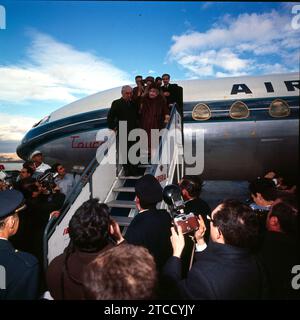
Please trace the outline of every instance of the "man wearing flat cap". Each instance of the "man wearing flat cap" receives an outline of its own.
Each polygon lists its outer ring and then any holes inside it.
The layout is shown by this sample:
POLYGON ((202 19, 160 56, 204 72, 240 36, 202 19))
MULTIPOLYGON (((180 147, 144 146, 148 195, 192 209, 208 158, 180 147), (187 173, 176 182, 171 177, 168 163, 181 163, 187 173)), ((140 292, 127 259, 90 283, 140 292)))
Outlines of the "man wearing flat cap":
POLYGON ((34 178, 35 178, 45 172, 47 170, 52 168, 47 164, 43 162, 43 155, 41 151, 37 150, 35 150, 31 155, 30 157, 32 161, 34 161, 35 168, 34 178))
POLYGON ((28 253, 19 251, 14 248, 8 239, 18 231, 19 223, 18 212, 24 208, 23 204, 24 200, 23 194, 16 190, 7 190, 0 193, 0 300, 21 300, 38 299, 39 273, 38 261, 35 257, 28 253))
POLYGON ((132 221, 127 230, 125 238, 129 244, 140 245, 148 249, 150 253, 154 256, 158 271, 160 271, 169 257, 172 255, 172 246, 170 241, 171 231, 170 233, 171 222, 171 218, 166 210, 160 210, 156 209, 156 205, 162 200, 162 188, 160 184, 154 176, 147 174, 140 178, 137 182, 135 187, 136 197, 135 201, 139 212, 132 221))

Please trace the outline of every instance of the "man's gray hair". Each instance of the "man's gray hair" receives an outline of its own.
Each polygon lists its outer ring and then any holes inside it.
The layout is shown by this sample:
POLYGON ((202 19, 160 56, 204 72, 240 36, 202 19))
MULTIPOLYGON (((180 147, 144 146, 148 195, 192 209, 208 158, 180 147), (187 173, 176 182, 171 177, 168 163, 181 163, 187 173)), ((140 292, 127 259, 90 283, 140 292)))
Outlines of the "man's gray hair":
POLYGON ((125 90, 130 89, 132 90, 132 87, 128 85, 124 85, 121 90, 121 92, 122 94, 125 90))

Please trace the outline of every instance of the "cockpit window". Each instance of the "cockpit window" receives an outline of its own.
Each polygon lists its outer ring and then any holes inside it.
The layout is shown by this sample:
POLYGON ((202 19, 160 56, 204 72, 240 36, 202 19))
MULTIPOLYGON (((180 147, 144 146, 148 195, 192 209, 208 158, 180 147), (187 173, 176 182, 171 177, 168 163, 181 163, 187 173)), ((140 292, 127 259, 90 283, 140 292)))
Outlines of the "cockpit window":
POLYGON ((290 109, 288 103, 285 101, 280 99, 276 99, 270 104, 269 111, 270 116, 275 117, 285 117, 289 115, 290 113, 290 109))
POLYGON ((231 118, 236 119, 243 119, 248 117, 250 113, 248 108, 246 104, 244 102, 240 101, 235 101, 231 106, 229 113, 231 118))
POLYGON ((48 122, 50 118, 49 114, 48 116, 45 117, 37 123, 32 126, 35 127, 36 127, 40 125, 48 122))
POLYGON ((207 120, 211 117, 211 113, 210 109, 207 105, 203 103, 198 103, 194 108, 192 114, 192 119, 200 121, 207 120))

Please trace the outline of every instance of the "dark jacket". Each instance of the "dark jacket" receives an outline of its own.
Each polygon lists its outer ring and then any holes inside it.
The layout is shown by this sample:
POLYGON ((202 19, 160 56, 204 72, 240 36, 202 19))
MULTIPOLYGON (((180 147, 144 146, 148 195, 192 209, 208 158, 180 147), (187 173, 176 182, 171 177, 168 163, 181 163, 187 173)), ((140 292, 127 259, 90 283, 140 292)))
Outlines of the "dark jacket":
POLYGON ((299 257, 300 253, 299 247, 295 238, 280 232, 275 232, 267 231, 264 237, 263 243, 258 256, 262 263, 266 271, 270 286, 271 299, 300 299, 300 294, 299 290, 294 290, 291 285, 292 279, 295 275, 291 273, 293 266, 300 265, 300 261, 299 257))
POLYGON ((204 221, 206 228, 205 237, 205 241, 208 242, 209 241, 210 233, 210 224, 207 218, 207 214, 208 215, 210 216, 211 212, 211 210, 208 204, 203 200, 199 198, 197 199, 193 199, 185 202, 185 213, 187 214, 191 212, 198 216, 199 216, 200 214, 204 221))
POLYGON ((0 300, 23 300, 36 299, 38 298, 39 276, 39 268, 37 259, 35 257, 28 253, 16 250, 9 241, 0 239, 0 265, 3 268, 0 268, 0 300), (6 289, 2 289, 4 284, 6 289), (5 278, 5 283, 2 282, 5 278), (4 266, 5 272, 3 269, 4 266))
POLYGON ((101 251, 92 253, 82 252, 75 250, 68 258, 67 264, 68 268, 67 269, 63 266, 65 265, 66 251, 62 254, 53 259, 50 264, 47 271, 46 278, 48 288, 52 297, 56 300, 84 300, 83 281, 83 269, 101 253, 113 247, 109 244, 101 251))
POLYGON ((154 256, 157 266, 160 271, 167 260, 172 254, 172 248, 170 240, 171 232, 171 220, 170 216, 166 210, 149 209, 149 210, 139 213, 134 218, 129 226, 125 235, 125 238, 129 244, 140 245, 148 249, 150 253, 154 256))
POLYGON ((263 297, 263 293, 266 289, 265 279, 254 257, 244 249, 239 248, 228 245, 211 242, 204 251, 195 254, 196 261, 189 272, 186 279, 181 280, 181 261, 176 257, 172 256, 168 261, 164 269, 164 274, 176 281, 183 298, 194 299, 259 299, 263 297))
POLYGON ((110 109, 107 116, 107 120, 108 128, 111 129, 118 129, 119 123, 119 121, 127 121, 127 129, 129 133, 129 131, 138 127, 138 107, 136 103, 132 101, 128 103, 122 98, 113 101, 110 109))
POLYGON ((165 92, 169 92, 170 94, 171 95, 164 97, 167 99, 167 103, 170 104, 171 104, 175 102, 177 103, 177 109, 181 116, 183 117, 183 91, 182 87, 181 87, 176 84, 169 84, 168 87, 165 87, 164 85, 160 88, 163 93, 165 92))
MULTIPOLYGON (((203 199, 198 198, 196 199, 189 200, 185 202, 185 214, 193 213, 198 216, 201 215, 204 221, 206 228, 204 239, 207 244, 210 238, 210 223, 206 216, 210 215, 211 211, 209 206, 203 199)), ((189 270, 194 249, 195 249, 194 242, 189 234, 184 235, 185 239, 185 246, 181 256, 182 277, 186 277, 189 270)))
POLYGON ((44 230, 49 220, 50 213, 57 210, 61 209, 62 206, 65 199, 65 194, 57 193, 49 196, 47 195, 41 195, 36 198, 31 198, 26 200, 27 207, 25 210, 19 213, 19 228, 17 233, 11 239, 12 244, 18 249, 23 250, 32 254, 37 257, 40 264, 42 265, 43 261, 43 238, 44 230))

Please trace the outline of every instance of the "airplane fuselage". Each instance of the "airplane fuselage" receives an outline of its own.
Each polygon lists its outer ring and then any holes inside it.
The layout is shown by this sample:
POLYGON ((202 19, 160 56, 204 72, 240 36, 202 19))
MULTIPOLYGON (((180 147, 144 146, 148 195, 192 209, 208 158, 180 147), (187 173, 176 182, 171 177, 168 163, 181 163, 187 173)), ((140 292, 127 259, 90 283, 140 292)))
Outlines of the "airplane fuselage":
MULTIPOLYGON (((186 142, 192 142, 198 129, 204 131, 204 165, 203 178, 219 180, 248 180, 260 175, 269 170, 277 170, 281 172, 292 173, 298 173, 299 113, 299 74, 293 74, 219 79, 215 80, 193 80, 178 82, 183 88, 184 98, 184 137, 186 142)), ((101 142, 96 140, 97 131, 107 128, 106 117, 112 101, 120 97, 120 88, 112 90, 113 94, 108 91, 104 92, 101 100, 101 93, 85 98, 59 109, 51 114, 47 121, 38 125, 30 130, 23 139, 17 150, 19 156, 26 160, 34 149, 39 149, 44 153, 45 161, 49 163, 60 162, 70 170, 75 166, 87 166, 94 156, 101 142)))

